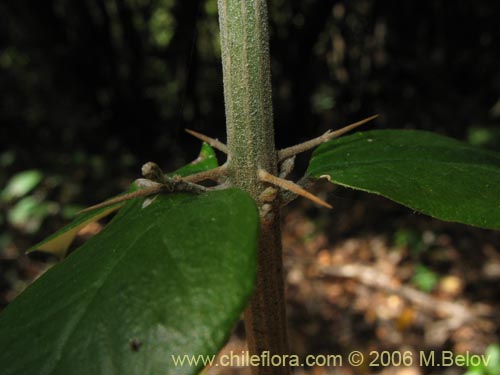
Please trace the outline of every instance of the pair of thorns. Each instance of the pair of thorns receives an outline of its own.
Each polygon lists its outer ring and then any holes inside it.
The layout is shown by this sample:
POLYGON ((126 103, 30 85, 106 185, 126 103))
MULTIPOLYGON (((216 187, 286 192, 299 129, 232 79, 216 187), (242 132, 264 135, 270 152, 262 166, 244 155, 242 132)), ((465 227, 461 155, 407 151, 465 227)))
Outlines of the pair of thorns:
MULTIPOLYGON (((136 180, 136 184, 142 189, 103 202, 84 209, 81 213, 112 205, 138 197, 145 197, 163 192, 184 191, 200 193, 210 189, 196 183, 206 180, 216 180, 227 175, 227 163, 216 168, 181 178, 180 176, 166 177, 156 163, 148 162, 142 168, 142 173, 145 178, 136 180)), ((338 137, 378 117, 378 115, 374 115, 334 131, 330 130, 318 137, 297 145, 282 149, 277 152, 278 160, 284 170, 283 177, 287 175, 286 170, 293 168, 293 158, 298 154, 309 150, 325 142, 338 137), (285 168, 286 160, 292 160, 291 167, 285 168)), ((261 182, 268 183, 296 195, 301 196, 327 208, 333 208, 330 204, 309 192, 298 184, 284 178, 275 176, 262 169, 257 169, 257 176, 261 182)), ((187 133, 207 143, 214 148, 228 155, 228 149, 226 145, 218 140, 186 128, 187 133)))

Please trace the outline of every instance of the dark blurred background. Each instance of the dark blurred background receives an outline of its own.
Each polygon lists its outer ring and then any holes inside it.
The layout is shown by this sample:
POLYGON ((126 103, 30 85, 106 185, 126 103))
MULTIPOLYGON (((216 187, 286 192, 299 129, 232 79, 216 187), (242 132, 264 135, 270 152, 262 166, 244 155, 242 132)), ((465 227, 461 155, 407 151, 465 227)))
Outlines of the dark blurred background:
MULTIPOLYGON (((43 1, 3 0, 0 4, 0 203, 2 210, 0 216, 1 290, 10 290, 19 279, 19 265, 13 268, 13 260, 27 248, 63 223, 81 207, 97 202, 126 188, 129 182, 138 176, 142 163, 153 159, 167 170, 176 168, 196 157, 200 143, 184 133, 183 128, 190 128, 224 140, 224 112, 216 0, 47 0, 43 1)), ((270 0, 269 4, 276 139, 279 147, 287 146, 376 113, 382 116, 364 128, 410 128, 430 130, 499 151, 500 129, 500 2, 486 0, 470 1, 270 0)), ((368 199, 366 194, 342 191, 337 213, 351 208, 354 201, 368 199)), ((396 225, 383 223, 375 216, 372 227, 396 225)), ((364 229, 353 225, 348 233, 364 229)), ((378 199, 374 207, 385 206, 378 199)), ((2 306, 11 298, 3 296, 2 306)))
MULTIPOLYGON (((24 202, 15 221, 22 222, 34 205, 41 217, 66 209, 68 204, 89 205, 123 189, 131 179, 137 177, 142 163, 153 159, 167 170, 178 167, 196 156, 199 143, 184 133, 183 128, 191 128, 224 140, 224 113, 216 0, 83 0, 76 2, 65 0, 5 0, 0 3, 0 138, 0 185, 5 187, 11 177, 22 171, 34 171, 23 178, 34 185, 39 180, 45 187, 35 202, 24 202), (42 201, 55 203, 47 207, 36 205, 42 201)), ((500 112, 500 4, 492 1, 392 1, 274 0, 269 2, 276 139, 279 147, 287 146, 376 113, 382 114, 376 122, 365 127, 427 129, 491 148, 498 148, 500 112)), ((2 203, 10 210, 15 202, 6 192, 2 203)), ((35 232, 42 220, 32 220, 31 232, 35 232)))
MULTIPOLYGON (((181 131, 186 126, 224 139, 224 115, 216 6, 216 1, 133 0, 49 0, 42 2, 24 0, 6 1, 0 3, 0 112, 2 148, 2 178, 22 168, 34 168, 66 175, 88 162, 85 179, 110 178, 137 168, 141 162, 152 159, 171 166, 193 157, 197 144, 181 131), (93 169, 92 160, 102 160, 104 173, 93 169)), ((495 135, 500 113, 500 30, 498 23, 500 4, 490 1, 392 1, 272 0, 270 6, 272 59, 277 137, 278 145, 288 145, 374 113, 381 113, 377 127, 428 129, 459 138, 476 140, 478 134, 495 135)), ((493 137, 480 140, 494 147, 493 137)))

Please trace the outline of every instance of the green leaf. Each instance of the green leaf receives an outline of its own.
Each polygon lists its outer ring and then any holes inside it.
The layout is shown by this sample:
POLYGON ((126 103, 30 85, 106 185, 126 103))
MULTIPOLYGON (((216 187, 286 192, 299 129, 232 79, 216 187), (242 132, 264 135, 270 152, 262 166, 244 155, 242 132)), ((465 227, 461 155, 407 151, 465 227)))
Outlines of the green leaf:
POLYGON ((424 131, 397 130, 376 130, 335 139, 322 145, 314 152, 306 174, 315 178, 326 177, 340 185, 381 195, 418 211, 443 220, 459 222, 491 229, 500 229, 500 155, 448 138, 424 131))
MULTIPOLYGON (((79 231, 85 226, 111 214, 124 206, 126 202, 121 202, 115 204, 78 215, 73 221, 42 241, 36 244, 26 251, 29 253, 35 251, 41 251, 53 254, 59 257, 63 257, 79 231)), ((218 165, 215 153, 212 147, 205 143, 203 144, 198 158, 191 163, 167 175, 178 175, 185 176, 211 169, 216 168, 218 165)), ((123 194, 129 193, 138 189, 133 183, 130 188, 125 192, 109 199, 116 198, 123 194)))
POLYGON ((43 177, 42 173, 37 170, 28 170, 19 173, 13 176, 8 182, 6 186, 1 193, 2 200, 9 202, 17 198, 23 197, 35 188, 39 184, 43 177))
POLYGON ((150 204, 142 209, 143 198, 129 203, 125 206, 126 214, 120 214, 100 233, 92 238, 62 262, 50 269, 8 306, 0 316, 0 361, 3 375, 133 375, 196 374, 203 365, 175 367, 171 355, 213 355, 222 347, 244 308, 252 291, 256 268, 256 252, 258 237, 258 214, 254 201, 245 193, 235 188, 196 195, 186 194, 161 194, 150 204))
POLYGON ((199 157, 189 164, 182 167, 173 172, 166 174, 169 176, 179 175, 183 177, 205 171, 213 169, 218 167, 218 163, 214 149, 209 145, 203 142, 199 157))

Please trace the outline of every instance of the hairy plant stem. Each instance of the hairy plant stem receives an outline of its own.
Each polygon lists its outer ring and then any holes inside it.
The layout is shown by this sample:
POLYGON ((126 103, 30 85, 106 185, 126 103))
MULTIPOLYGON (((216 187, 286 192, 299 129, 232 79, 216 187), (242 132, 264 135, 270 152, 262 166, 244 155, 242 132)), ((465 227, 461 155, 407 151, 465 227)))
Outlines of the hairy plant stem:
MULTIPOLYGON (((259 181, 257 170, 262 169, 276 176, 278 162, 274 139, 267 9, 265 0, 218 0, 219 18, 221 39, 228 154, 227 169, 229 180, 233 185, 247 191, 259 204, 259 197, 267 185, 259 181)), ((249 349, 252 354, 259 354, 267 350, 272 354, 286 354, 288 350, 286 323, 279 209, 279 200, 274 200, 261 221, 256 288, 253 297, 245 314, 245 325, 249 349)), ((253 375, 277 374, 289 374, 289 367, 253 367, 253 375)))

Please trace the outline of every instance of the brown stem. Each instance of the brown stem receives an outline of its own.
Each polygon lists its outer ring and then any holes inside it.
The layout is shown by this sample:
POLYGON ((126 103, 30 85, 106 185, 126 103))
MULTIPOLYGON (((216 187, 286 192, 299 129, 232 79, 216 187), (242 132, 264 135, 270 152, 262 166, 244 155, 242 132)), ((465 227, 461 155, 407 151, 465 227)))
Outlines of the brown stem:
MULTIPOLYGON (((277 249, 281 250, 281 235, 278 221, 266 222, 261 225, 259 245, 258 270, 258 275, 254 294, 244 315, 248 347, 251 354, 258 354, 269 351, 271 355, 275 354, 279 355, 288 354, 287 327, 285 306, 286 302, 284 297, 283 264, 281 251, 274 251, 277 249)), ((265 367, 252 367, 252 375, 287 375, 291 372, 288 367, 265 367)), ((274 216, 279 213, 278 208, 273 211, 274 216)))
MULTIPOLYGON (((267 7, 265 0, 218 0, 226 118, 228 158, 228 179, 233 185, 249 193, 259 205, 259 195, 266 189, 266 184, 260 181, 256 171, 260 168, 276 175, 278 170, 277 155, 274 142, 274 135, 271 86, 267 7)), ((276 198, 269 206, 261 220, 261 228, 258 253, 258 271, 255 291, 245 314, 245 325, 250 354, 258 354, 266 351, 278 355, 288 354, 280 225, 279 202, 276 198)), ((289 367, 261 367, 252 367, 252 375, 288 375, 290 371, 289 367)))

